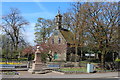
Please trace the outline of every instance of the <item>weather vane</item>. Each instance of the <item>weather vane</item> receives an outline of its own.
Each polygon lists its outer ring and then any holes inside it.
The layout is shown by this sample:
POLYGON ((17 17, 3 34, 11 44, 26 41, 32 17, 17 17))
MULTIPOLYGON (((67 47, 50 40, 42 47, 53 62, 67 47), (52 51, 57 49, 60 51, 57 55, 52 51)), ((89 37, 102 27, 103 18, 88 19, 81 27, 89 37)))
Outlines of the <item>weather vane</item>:
POLYGON ((58 14, 60 14, 60 5, 58 8, 58 14))

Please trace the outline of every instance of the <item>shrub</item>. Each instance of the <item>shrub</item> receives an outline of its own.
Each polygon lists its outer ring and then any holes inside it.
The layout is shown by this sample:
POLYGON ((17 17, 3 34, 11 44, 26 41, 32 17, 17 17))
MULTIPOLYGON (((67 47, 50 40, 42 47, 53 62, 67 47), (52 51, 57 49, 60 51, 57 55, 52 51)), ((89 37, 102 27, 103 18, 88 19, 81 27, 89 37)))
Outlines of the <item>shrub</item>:
POLYGON ((27 61, 29 59, 27 58, 20 58, 17 60, 22 61, 27 61))
POLYGON ((42 62, 46 62, 47 54, 41 54, 41 58, 42 62))
POLYGON ((64 67, 74 67, 74 64, 66 63, 68 64, 64 64, 64 67))
POLYGON ((3 62, 8 60, 4 59, 6 58, 0 58, 0 61, 4 61, 3 62))
POLYGON ((120 62, 120 59, 117 59, 114 61, 119 62, 120 62))

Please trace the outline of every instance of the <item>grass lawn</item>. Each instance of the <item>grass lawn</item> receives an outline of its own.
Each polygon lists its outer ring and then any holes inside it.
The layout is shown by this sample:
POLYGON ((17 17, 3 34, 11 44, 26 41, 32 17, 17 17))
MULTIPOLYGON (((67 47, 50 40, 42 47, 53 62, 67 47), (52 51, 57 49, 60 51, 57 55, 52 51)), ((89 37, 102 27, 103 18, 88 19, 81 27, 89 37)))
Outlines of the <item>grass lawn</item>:
POLYGON ((61 68, 60 71, 75 71, 86 72, 88 70, 84 67, 79 68, 81 67, 74 67, 72 68, 61 68))

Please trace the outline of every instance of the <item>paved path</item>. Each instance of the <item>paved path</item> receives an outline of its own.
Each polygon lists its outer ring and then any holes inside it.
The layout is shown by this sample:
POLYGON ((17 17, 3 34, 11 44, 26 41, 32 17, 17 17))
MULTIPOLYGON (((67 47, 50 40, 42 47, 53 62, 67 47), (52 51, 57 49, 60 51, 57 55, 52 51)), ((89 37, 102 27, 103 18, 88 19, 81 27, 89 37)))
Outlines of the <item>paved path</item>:
POLYGON ((53 71, 53 72, 45 74, 33 74, 26 71, 20 71, 20 75, 12 76, 1 76, 4 78, 118 78, 118 72, 114 72, 104 73, 91 73, 87 74, 89 73, 83 74, 66 74, 53 71))

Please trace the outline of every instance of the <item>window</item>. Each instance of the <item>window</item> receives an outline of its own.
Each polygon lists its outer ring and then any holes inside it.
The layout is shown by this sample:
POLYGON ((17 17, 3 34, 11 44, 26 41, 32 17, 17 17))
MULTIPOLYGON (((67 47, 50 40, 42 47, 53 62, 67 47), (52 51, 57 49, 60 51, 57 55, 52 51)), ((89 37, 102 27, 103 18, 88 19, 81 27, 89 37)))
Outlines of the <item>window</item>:
POLYGON ((60 45, 61 41, 61 38, 58 38, 58 42, 60 45))
POLYGON ((54 44, 54 39, 52 39, 52 44, 54 44))

